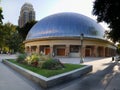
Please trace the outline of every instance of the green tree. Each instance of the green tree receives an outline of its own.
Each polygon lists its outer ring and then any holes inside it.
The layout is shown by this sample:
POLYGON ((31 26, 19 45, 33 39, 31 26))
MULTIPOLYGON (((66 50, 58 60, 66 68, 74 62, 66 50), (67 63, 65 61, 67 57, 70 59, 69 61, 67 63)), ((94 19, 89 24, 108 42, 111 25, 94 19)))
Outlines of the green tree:
POLYGON ((9 23, 5 23, 7 24, 4 24, 2 32, 4 32, 3 41, 4 39, 3 43, 4 41, 4 47, 8 47, 10 51, 11 50, 14 49, 10 47, 10 44, 12 44, 11 41, 12 38, 11 38, 14 33, 15 33, 16 29, 16 28, 13 24, 9 23))
POLYGON ((0 48, 1 50, 4 45, 4 37, 5 33, 3 29, 4 27, 1 23, 0 28, 0 48))
POLYGON ((23 40, 25 40, 27 35, 29 31, 33 26, 33 25, 37 23, 37 21, 32 21, 27 23, 21 28, 19 28, 19 32, 20 34, 23 38, 23 40))
POLYGON ((4 44, 3 48, 6 47, 10 48, 9 49, 9 51, 12 51, 17 52, 24 49, 20 48, 23 47, 22 39, 18 32, 17 28, 18 27, 10 23, 6 23, 7 24, 4 24, 2 33, 3 32, 4 32, 3 41, 4 39, 3 44, 4 44))
POLYGON ((6 43, 7 45, 12 51, 17 52, 23 52, 24 47, 23 46, 23 41, 21 37, 17 31, 15 32, 11 35, 9 39, 7 39, 6 43))
MULTIPOLYGON (((2 19, 4 19, 2 13, 2 8, 0 6, 0 49, 2 49, 3 43, 3 35, 4 35, 2 31, 3 27, 2 23, 2 19)), ((1 3, 1 0, 0 1, 1 3)))
POLYGON ((2 24, 2 19, 4 19, 2 13, 2 8, 0 6, 0 24, 2 24))
POLYGON ((108 25, 110 29, 110 30, 106 32, 108 33, 106 33, 108 37, 109 38, 114 42, 118 42, 116 41, 120 42, 120 13, 118 9, 120 8, 120 0, 95 0, 93 7, 93 15, 97 16, 97 21, 100 22, 106 22, 108 25))
MULTIPOLYGON (((2 23, 2 19, 4 19, 2 13, 2 8, 0 6, 0 26, 2 23)), ((1 0, 0 1, 1 3, 1 0)))

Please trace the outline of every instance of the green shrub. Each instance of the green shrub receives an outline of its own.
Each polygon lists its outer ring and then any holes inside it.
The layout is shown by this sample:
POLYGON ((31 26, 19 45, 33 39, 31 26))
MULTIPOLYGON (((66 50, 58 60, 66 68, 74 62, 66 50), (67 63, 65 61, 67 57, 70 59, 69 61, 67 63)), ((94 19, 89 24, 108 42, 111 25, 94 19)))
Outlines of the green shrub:
POLYGON ((42 55, 41 53, 40 57, 41 58, 39 59, 44 61, 52 59, 49 55, 42 55))
POLYGON ((31 57, 31 61, 34 62, 35 62, 40 60, 40 56, 37 54, 32 54, 31 57))
POLYGON ((37 54, 33 54, 31 55, 26 57, 25 61, 26 61, 28 65, 37 66, 38 66, 38 61, 40 60, 40 56, 37 54))
POLYGON ((45 61, 38 61, 38 67, 42 68, 43 64, 45 61))
POLYGON ((25 59, 27 55, 25 54, 19 54, 16 60, 16 61, 20 63, 24 62, 25 59))
POLYGON ((45 69, 58 69, 63 68, 63 66, 60 61, 56 60, 53 60, 51 59, 46 61, 42 64, 42 68, 45 69))

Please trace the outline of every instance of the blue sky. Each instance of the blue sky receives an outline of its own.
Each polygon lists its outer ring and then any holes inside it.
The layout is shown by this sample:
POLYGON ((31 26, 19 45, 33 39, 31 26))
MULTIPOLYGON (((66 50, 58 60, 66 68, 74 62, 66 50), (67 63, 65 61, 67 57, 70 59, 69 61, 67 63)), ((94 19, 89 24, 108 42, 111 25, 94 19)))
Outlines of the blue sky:
MULTIPOLYGON (((9 22, 11 22, 13 24, 18 25, 18 20, 20 13, 21 8, 24 3, 27 2, 32 4, 36 13, 36 20, 39 20, 43 18, 52 14, 58 13, 61 12, 74 12, 82 14, 87 16, 95 20, 96 20, 96 17, 92 15, 92 11, 93 5, 94 0, 1 0, 0 6, 1 6, 3 10, 3 14, 5 19, 3 21, 4 23, 9 22)), ((101 23, 104 28, 107 28, 106 24, 102 23, 101 23)))

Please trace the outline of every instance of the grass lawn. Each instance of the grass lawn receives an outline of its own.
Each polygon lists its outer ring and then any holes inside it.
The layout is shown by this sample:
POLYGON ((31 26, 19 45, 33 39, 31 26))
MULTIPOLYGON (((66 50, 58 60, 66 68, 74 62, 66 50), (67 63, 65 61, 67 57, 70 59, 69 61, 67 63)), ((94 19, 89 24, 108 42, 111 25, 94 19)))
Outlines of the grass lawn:
POLYGON ((11 62, 24 68, 34 72, 38 74, 42 75, 46 77, 50 77, 56 75, 67 72, 80 68, 84 67, 84 65, 72 64, 64 64, 65 68, 56 70, 40 69, 42 68, 37 67, 33 67, 29 65, 19 63, 14 60, 8 60, 11 62))

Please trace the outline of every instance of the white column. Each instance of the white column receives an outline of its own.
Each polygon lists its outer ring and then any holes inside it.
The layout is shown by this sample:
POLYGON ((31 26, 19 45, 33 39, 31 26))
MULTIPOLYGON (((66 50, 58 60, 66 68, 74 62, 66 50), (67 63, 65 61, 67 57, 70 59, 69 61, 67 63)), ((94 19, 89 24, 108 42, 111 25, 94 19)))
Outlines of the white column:
POLYGON ((52 57, 56 54, 55 53, 53 50, 53 45, 50 45, 50 54, 52 57))
POLYGON ((97 47, 98 46, 94 46, 94 52, 93 50, 94 56, 95 57, 97 57, 98 56, 97 47))
POLYGON ((39 45, 37 45, 36 48, 36 53, 40 54, 38 53, 40 53, 39 49, 39 45))
POLYGON ((65 56, 69 56, 70 49, 70 45, 66 45, 65 52, 65 56))

